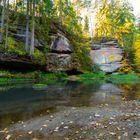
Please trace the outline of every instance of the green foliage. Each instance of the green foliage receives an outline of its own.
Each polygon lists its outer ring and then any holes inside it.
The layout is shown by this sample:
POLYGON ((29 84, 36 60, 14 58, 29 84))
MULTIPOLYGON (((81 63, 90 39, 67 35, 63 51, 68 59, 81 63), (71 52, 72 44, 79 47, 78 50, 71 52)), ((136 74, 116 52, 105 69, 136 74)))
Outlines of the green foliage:
POLYGON ((89 30, 89 23, 88 18, 89 17, 85 16, 84 25, 84 29, 87 33, 89 30))
POLYGON ((23 43, 22 42, 18 42, 12 37, 8 37, 8 52, 14 54, 22 56, 26 54, 25 50, 24 49, 23 43))
POLYGON ((39 50, 37 49, 35 49, 35 51, 33 55, 34 61, 41 64, 45 64, 46 63, 45 54, 39 50))
POLYGON ((106 78, 106 80, 117 84, 118 83, 119 84, 123 83, 121 84, 126 83, 124 84, 129 83, 134 83, 135 81, 135 83, 140 81, 140 77, 139 79, 138 75, 134 74, 124 74, 120 75, 111 75, 106 78))
POLYGON ((104 79, 106 76, 104 72, 99 72, 95 73, 85 73, 78 76, 78 78, 79 76, 81 80, 88 79, 104 79))
POLYGON ((136 19, 134 14, 133 11, 132 5, 128 2, 127 1, 123 1, 115 0, 113 4, 109 2, 107 5, 107 0, 102 0, 100 3, 100 7, 97 13, 96 18, 96 24, 95 31, 96 37, 103 38, 103 37, 116 39, 118 42, 119 46, 121 46, 124 50, 126 59, 129 59, 129 64, 131 65, 135 63, 135 51, 133 47, 134 43, 135 43, 136 29, 135 23, 136 19))

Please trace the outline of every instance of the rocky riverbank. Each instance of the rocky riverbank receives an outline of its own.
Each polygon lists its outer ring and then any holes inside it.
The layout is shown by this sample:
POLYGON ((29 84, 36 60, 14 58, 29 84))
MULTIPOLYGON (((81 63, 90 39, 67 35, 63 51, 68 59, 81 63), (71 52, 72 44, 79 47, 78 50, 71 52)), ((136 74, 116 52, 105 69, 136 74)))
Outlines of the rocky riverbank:
POLYGON ((116 139, 121 140, 139 140, 140 138, 140 103, 135 101, 124 101, 119 104, 113 104, 115 105, 107 104, 102 104, 98 106, 90 107, 65 107, 61 106, 57 107, 57 112, 56 113, 45 116, 40 116, 36 118, 23 122, 22 121, 12 125, 10 127, 0 131, 0 137, 2 140, 6 139, 15 140, 28 140, 26 139, 33 140, 47 140, 45 139, 52 140, 80 140, 78 139, 87 140, 112 140, 116 139))

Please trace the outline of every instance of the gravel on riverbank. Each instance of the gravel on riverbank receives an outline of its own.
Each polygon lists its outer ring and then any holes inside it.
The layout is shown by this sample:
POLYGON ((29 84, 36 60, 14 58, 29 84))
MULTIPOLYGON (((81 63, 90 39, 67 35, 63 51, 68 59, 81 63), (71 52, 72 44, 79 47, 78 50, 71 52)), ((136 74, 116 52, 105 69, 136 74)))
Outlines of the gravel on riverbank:
POLYGON ((0 140, 81 140, 136 140, 140 140, 140 103, 135 101, 125 101, 118 104, 103 104, 99 106, 89 107, 65 107, 61 106, 57 107, 58 112, 45 116, 40 116, 36 118, 34 118, 25 122, 22 122, 22 121, 12 125, 8 128, 6 128, 0 131, 0 140))

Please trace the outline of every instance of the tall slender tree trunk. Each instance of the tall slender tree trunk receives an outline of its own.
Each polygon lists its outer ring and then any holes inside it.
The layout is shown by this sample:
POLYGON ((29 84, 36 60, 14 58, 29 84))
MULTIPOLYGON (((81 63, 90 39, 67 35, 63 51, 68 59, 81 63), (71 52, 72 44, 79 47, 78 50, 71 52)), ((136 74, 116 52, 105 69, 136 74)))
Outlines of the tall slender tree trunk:
POLYGON ((28 54, 29 50, 29 0, 27 0, 26 7, 26 36, 25 49, 28 54))
POLYGON ((36 0, 33 0, 33 9, 32 22, 32 30, 31 43, 30 51, 30 55, 31 57, 34 53, 34 47, 35 33, 35 10, 36 0))
POLYGON ((111 9, 110 13, 112 25, 111 29, 112 27, 111 32, 111 38, 113 34, 114 35, 115 30, 114 32, 114 15, 113 17, 114 9, 114 0, 111 0, 111 9))
POLYGON ((60 10, 59 8, 60 12, 60 16, 59 14, 61 21, 61 25, 62 23, 62 11, 63 7, 62 0, 60 0, 60 10))
POLYGON ((15 0, 15 13, 17 13, 17 0, 15 0))
POLYGON ((8 46, 8 35, 9 21, 9 0, 7 1, 7 5, 6 10, 7 8, 6 17, 6 31, 5 44, 5 50, 7 50, 8 46))
POLYGON ((3 3, 2 14, 1 19, 1 23, 0 36, 0 43, 4 42, 3 41, 3 38, 4 26, 5 12, 6 4, 6 0, 4 0, 3 3))

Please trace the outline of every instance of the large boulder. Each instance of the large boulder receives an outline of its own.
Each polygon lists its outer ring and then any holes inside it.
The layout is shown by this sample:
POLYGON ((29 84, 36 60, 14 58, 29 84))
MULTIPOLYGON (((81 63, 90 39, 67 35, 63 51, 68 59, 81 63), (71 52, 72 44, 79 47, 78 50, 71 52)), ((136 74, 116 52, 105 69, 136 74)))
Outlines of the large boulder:
POLYGON ((50 53, 48 54, 47 55, 47 63, 46 70, 49 71, 57 72, 58 71, 68 71, 72 69, 72 56, 69 54, 62 54, 54 53, 50 53))
POLYGON ((113 72, 117 70, 117 69, 121 67, 122 64, 121 63, 123 57, 123 53, 121 49, 116 47, 111 47, 113 48, 107 47, 103 48, 102 48, 95 50, 91 50, 90 53, 93 64, 94 64, 98 65, 101 70, 105 72, 113 72))
POLYGON ((71 45, 70 44, 69 40, 64 36, 60 34, 56 34, 58 35, 52 36, 52 43, 50 48, 52 52, 61 53, 65 53, 63 54, 68 53, 72 53, 73 51, 73 49, 71 45))
POLYGON ((72 46, 71 46, 69 41, 66 37, 61 34, 57 34, 52 36, 52 43, 50 47, 50 53, 47 53, 47 59, 46 66, 47 64, 46 69, 48 71, 54 72, 63 71, 69 71, 73 69, 73 57, 72 52, 73 54, 73 50, 72 46))

